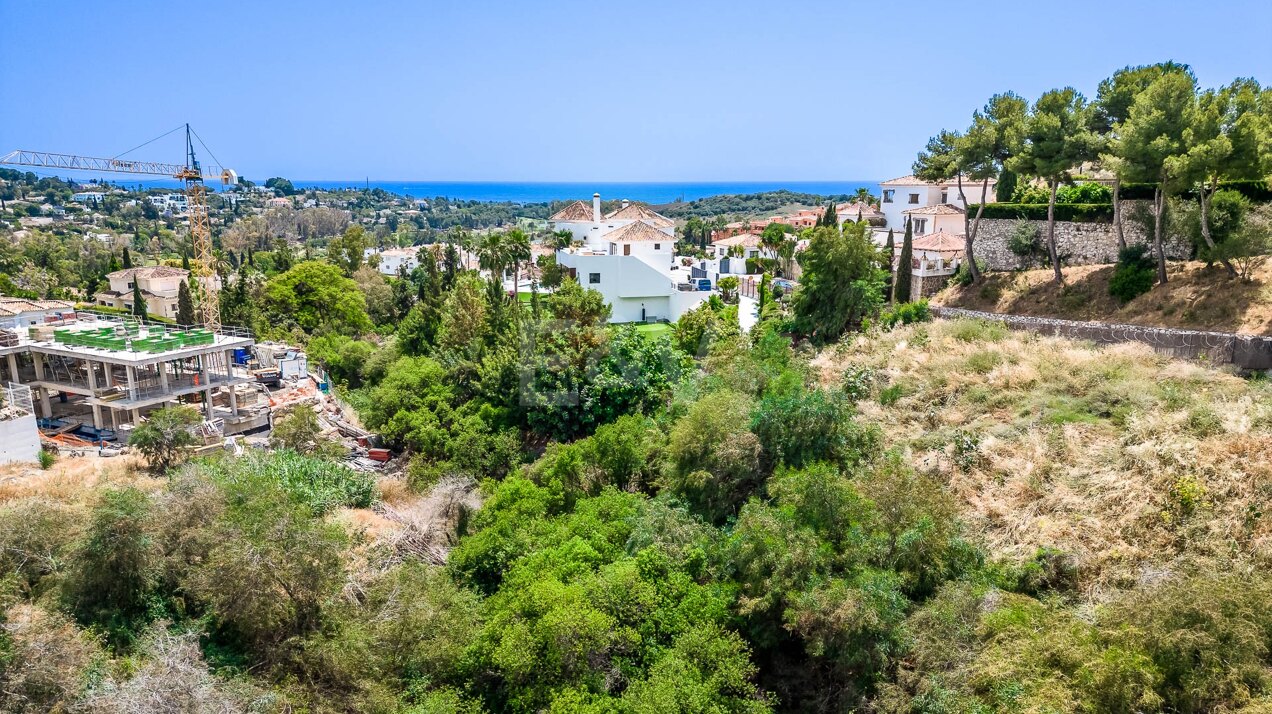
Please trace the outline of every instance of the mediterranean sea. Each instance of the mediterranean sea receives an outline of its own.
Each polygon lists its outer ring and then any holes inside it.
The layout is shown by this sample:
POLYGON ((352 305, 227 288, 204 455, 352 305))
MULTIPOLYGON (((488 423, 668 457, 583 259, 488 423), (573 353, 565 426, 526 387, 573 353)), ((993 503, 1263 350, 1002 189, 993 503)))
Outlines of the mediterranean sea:
POLYGON ((578 199, 589 200, 594 192, 599 192, 604 200, 627 199, 653 204, 662 204, 680 200, 690 201, 711 196, 731 194, 748 194, 786 189, 794 192, 824 195, 851 194, 864 187, 877 194, 879 182, 862 180, 826 181, 671 182, 464 182, 292 180, 297 189, 308 187, 326 189, 353 188, 380 188, 392 193, 417 198, 445 197, 449 199, 504 202, 533 203, 578 199))

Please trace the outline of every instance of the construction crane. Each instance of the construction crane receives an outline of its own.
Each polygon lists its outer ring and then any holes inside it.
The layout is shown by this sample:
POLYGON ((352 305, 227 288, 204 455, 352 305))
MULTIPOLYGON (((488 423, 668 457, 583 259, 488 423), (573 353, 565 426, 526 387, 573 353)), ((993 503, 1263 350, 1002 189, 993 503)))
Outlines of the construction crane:
POLYGON ((57 169, 164 176, 175 178, 184 182, 189 224, 196 261, 193 267, 196 283, 193 295, 195 303, 196 319, 209 329, 219 330, 221 326, 218 291, 207 206, 205 180, 220 180, 224 186, 237 184, 237 173, 224 167, 219 173, 205 173, 196 159, 190 125, 185 123, 186 147, 186 161, 184 165, 113 158, 96 158, 64 154, 23 150, 14 151, 0 158, 0 164, 57 169))

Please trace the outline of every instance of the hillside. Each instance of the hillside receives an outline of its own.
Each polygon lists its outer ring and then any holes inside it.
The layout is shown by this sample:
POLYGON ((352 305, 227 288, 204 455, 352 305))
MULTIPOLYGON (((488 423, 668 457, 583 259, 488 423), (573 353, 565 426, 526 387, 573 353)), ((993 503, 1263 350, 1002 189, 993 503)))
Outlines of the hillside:
POLYGON ((654 206, 655 210, 671 218, 684 219, 694 216, 705 218, 717 216, 729 216, 737 218, 750 218, 761 217, 808 208, 824 207, 827 201, 841 202, 851 200, 850 196, 844 195, 826 196, 782 190, 750 194, 733 194, 712 196, 685 202, 677 202, 654 206))
POLYGON ((1065 268, 1065 285, 1054 284, 1051 269, 989 273, 983 285, 947 288, 932 300, 935 304, 985 311, 1036 316, 1266 335, 1272 334, 1272 266, 1266 265, 1256 272, 1252 281, 1244 282, 1229 278, 1220 266, 1207 266, 1201 262, 1170 263, 1169 281, 1123 306, 1108 293, 1108 283, 1113 271, 1113 265, 1080 266, 1065 268))

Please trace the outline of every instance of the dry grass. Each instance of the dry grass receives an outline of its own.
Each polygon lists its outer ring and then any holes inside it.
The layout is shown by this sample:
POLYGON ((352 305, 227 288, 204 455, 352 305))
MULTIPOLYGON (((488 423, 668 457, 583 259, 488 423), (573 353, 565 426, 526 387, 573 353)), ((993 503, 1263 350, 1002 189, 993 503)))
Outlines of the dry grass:
POLYGON ((1108 284, 1114 266, 1078 266, 1064 269, 1065 285, 1054 284, 1051 269, 990 273, 982 285, 947 288, 933 300, 942 305, 995 312, 1073 319, 1272 335, 1272 264, 1261 267, 1248 283, 1230 278, 1220 266, 1209 267, 1199 262, 1180 262, 1169 265, 1169 281, 1123 306, 1108 294, 1108 284))
POLYGON ((151 477, 145 470, 144 460, 134 455, 125 455, 109 458, 99 458, 93 454, 80 457, 60 457, 48 471, 31 464, 7 464, 0 467, 0 505, 13 500, 35 497, 40 497, 62 502, 84 502, 97 486, 106 484, 131 485, 149 491, 159 491, 167 480, 151 477))
POLYGON ((1058 548, 1076 557, 1089 596, 1136 583, 1154 571, 1180 569, 1199 559, 1239 560, 1263 567, 1272 562, 1272 388, 1219 371, 1160 357, 1143 345, 1123 344, 1101 348, 957 320, 914 326, 826 350, 814 363, 824 384, 837 387, 846 369, 873 368, 877 376, 874 396, 858 403, 865 418, 883 425, 890 446, 903 450, 918 468, 940 475, 957 499, 965 518, 995 556, 1024 561, 1040 547, 1058 548), (876 397, 885 388, 900 389, 901 397, 886 407, 876 397))

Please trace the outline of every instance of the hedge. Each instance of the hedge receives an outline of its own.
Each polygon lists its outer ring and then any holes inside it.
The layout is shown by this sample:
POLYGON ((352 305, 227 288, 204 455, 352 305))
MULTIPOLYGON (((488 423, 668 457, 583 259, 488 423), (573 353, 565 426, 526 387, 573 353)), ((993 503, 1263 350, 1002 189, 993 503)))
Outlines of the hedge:
MULTIPOLYGON (((1066 204, 1056 203, 1054 215, 1057 221, 1081 222, 1111 222, 1113 213, 1111 204, 1066 204)), ((985 205, 982 217, 989 219, 1014 219, 1047 220, 1048 204, 989 203, 985 205)))
MULTIPOLYGON (((1250 181, 1220 181, 1219 190, 1233 190, 1242 194, 1252 201, 1257 202, 1272 202, 1272 190, 1266 181, 1258 180, 1250 181)), ((1119 199, 1124 200, 1152 200, 1154 195, 1157 184, 1151 183, 1123 183, 1119 190, 1119 199)), ((1182 198, 1191 199, 1197 199, 1196 190, 1190 190, 1178 195, 1182 198)))

